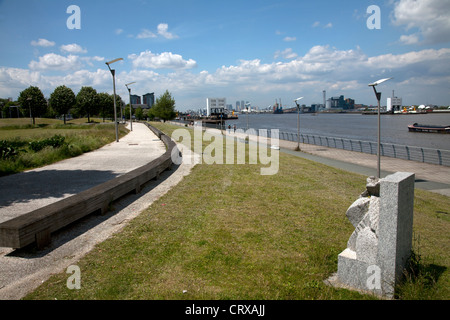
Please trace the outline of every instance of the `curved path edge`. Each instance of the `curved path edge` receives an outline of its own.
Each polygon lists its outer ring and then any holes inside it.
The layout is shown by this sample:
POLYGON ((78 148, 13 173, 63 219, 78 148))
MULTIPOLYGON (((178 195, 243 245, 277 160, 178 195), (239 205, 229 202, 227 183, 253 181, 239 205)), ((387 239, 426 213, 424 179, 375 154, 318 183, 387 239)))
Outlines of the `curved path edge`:
MULTIPOLYGON (((70 225, 52 234, 52 242, 42 250, 37 250, 29 246, 21 249, 0 248, 0 263, 2 271, 0 275, 0 300, 14 300, 21 299, 45 281, 53 274, 62 272, 70 266, 75 265, 80 259, 97 245, 122 229, 130 221, 144 211, 154 202, 170 190, 189 174, 196 163, 195 161, 184 161, 179 165, 172 165, 172 169, 162 172, 156 180, 151 180, 142 186, 141 191, 136 194, 132 193, 117 200, 107 213, 100 215, 89 215, 70 225)), ((146 124, 160 139, 168 141, 175 146, 174 142, 160 131, 146 124)), ((60 284, 66 286, 66 282, 60 284)))

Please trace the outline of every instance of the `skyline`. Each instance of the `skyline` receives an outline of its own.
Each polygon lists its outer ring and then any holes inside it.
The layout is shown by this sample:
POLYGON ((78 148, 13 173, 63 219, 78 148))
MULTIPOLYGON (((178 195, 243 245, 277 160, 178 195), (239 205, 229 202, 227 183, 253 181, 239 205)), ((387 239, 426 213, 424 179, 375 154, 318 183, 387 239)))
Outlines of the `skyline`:
POLYGON ((112 93, 112 77, 104 62, 119 58, 125 59, 110 66, 116 70, 116 91, 127 104, 129 99, 125 84, 133 81, 132 94, 142 95, 154 91, 157 98, 167 90, 172 93, 179 111, 206 107, 206 97, 226 97, 228 103, 244 100, 260 108, 266 108, 280 98, 286 107, 295 107, 293 100, 299 96, 304 96, 303 104, 323 103, 322 91, 326 89, 327 97, 343 95, 354 99, 357 104, 376 105, 376 100, 368 84, 382 78, 391 77, 395 78, 379 87, 384 104, 394 89, 405 105, 416 104, 450 105, 450 3, 437 0, 350 0, 343 3, 334 1, 229 1, 225 3, 214 1, 155 1, 133 0, 125 2, 117 1, 22 1, 2 0, 0 4, 0 39, 4 47, 0 52, 0 97, 17 99, 20 92, 31 85, 39 87, 47 98, 57 86, 64 84, 78 92, 82 86, 92 86, 99 92, 112 93), (380 9, 380 19, 368 10, 373 4, 380 9), (79 19, 72 11, 66 12, 72 4, 80 8, 79 19), (370 22, 378 22, 380 29, 369 29, 370 22), (79 29, 69 29, 70 23, 78 23, 79 29))

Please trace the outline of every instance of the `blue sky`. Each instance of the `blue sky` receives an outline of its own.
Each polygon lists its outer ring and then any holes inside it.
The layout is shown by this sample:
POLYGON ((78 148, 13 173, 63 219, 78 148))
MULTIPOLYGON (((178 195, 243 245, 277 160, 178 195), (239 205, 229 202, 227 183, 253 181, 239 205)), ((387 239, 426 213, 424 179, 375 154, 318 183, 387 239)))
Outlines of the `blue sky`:
POLYGON ((395 90, 397 96, 403 97, 405 104, 450 105, 450 1, 424 0, 269 1, 265 0, 215 1, 147 1, 143 0, 113 1, 0 0, 0 39, 2 46, 0 53, 0 97, 17 97, 21 91, 31 85, 39 86, 47 97, 58 85, 65 84, 77 93, 82 86, 92 86, 99 92, 112 92, 112 79, 105 62, 120 57, 125 60, 112 65, 116 70, 117 91, 127 103, 129 94, 124 85, 134 80, 133 93, 140 95, 154 91, 157 97, 167 89, 174 95, 179 110, 203 108, 207 97, 226 97, 229 104, 242 100, 250 101, 253 106, 266 107, 281 98, 284 105, 293 106, 295 97, 304 96, 306 104, 322 102, 322 91, 327 90, 327 97, 342 95, 356 99, 356 103, 375 104, 375 97, 367 84, 380 78, 395 77, 379 87, 385 99, 395 90), (77 5, 81 11, 80 29, 68 29, 66 23, 71 14, 66 12, 69 5, 77 5), (366 24, 370 16, 366 9, 373 4, 380 8, 380 29, 369 29, 366 24))

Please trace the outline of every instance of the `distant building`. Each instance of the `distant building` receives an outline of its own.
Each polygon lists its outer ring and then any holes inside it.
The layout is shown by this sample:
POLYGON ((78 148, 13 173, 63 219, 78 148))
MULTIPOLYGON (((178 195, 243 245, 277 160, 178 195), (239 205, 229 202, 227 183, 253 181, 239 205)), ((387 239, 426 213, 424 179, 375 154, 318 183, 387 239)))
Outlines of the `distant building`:
POLYGON ((155 101, 154 93, 148 93, 144 95, 143 96, 143 104, 148 106, 150 108, 154 105, 155 101))
POLYGON ((327 104, 326 108, 328 109, 335 108, 344 108, 344 96, 342 95, 338 97, 332 97, 327 100, 327 104))
POLYGON ((345 99, 345 109, 354 109, 355 105, 355 100, 350 98, 346 98, 348 99, 345 99))
POLYGON ((355 107, 355 100, 350 98, 344 99, 343 95, 340 96, 332 97, 327 100, 326 101, 326 109, 337 108, 344 110, 349 109, 354 109, 355 107))
POLYGON ((395 97, 394 92, 393 90, 392 95, 392 97, 388 98, 387 99, 387 106, 386 111, 388 112, 392 112, 401 111, 402 109, 402 98, 395 97))
POLYGON ((311 104, 310 108, 310 112, 317 112, 321 109, 325 108, 326 107, 322 104, 311 104))
POLYGON ((141 97, 137 95, 131 95, 131 104, 134 105, 141 104, 141 97))
POLYGON ((212 115, 211 114, 223 113, 226 107, 226 98, 207 98, 207 102, 206 100, 207 106, 207 115, 208 117, 212 115))

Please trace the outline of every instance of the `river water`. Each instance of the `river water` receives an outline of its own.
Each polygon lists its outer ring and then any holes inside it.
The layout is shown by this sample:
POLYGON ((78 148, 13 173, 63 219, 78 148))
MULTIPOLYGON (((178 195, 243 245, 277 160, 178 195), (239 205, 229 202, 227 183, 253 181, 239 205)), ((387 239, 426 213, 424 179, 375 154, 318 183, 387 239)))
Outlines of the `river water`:
MULTIPOLYGON (((387 143, 430 148, 450 150, 450 134, 425 133, 409 132, 407 125, 415 123, 434 125, 450 125, 450 113, 432 113, 421 115, 381 115, 381 141, 387 143)), ((310 114, 300 114, 300 132, 306 134, 312 134, 324 136, 370 141, 377 141, 378 120, 376 115, 367 115, 343 113, 339 114, 329 114, 321 113, 316 115, 310 114)), ((279 131, 297 133, 297 113, 290 114, 252 114, 248 115, 248 127, 255 129, 279 129, 279 131)), ((239 120, 227 121, 226 126, 235 124, 239 128, 247 129, 247 114, 240 114, 239 120)))

